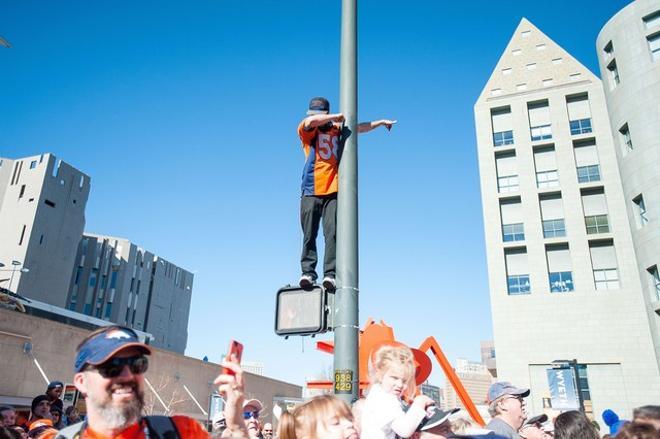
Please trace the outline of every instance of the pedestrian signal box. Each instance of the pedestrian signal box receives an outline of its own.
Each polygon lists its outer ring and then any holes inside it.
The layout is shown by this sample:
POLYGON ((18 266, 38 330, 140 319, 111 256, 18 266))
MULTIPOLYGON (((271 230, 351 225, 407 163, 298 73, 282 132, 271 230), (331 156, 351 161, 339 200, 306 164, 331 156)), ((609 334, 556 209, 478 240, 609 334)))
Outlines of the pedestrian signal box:
POLYGON ((286 286, 278 290, 276 297, 275 332, 279 336, 320 334, 332 329, 330 312, 334 294, 328 293, 320 285, 315 285, 308 290, 297 286, 286 286))

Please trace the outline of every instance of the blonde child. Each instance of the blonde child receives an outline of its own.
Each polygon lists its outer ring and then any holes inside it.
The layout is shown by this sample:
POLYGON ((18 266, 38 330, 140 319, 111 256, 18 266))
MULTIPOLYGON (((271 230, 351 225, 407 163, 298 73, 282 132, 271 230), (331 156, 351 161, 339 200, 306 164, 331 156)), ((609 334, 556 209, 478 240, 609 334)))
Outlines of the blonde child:
POLYGON ((414 358, 411 350, 404 346, 383 345, 372 354, 369 366, 369 376, 371 385, 362 410, 361 439, 394 439, 397 435, 402 438, 410 438, 415 432, 420 423, 426 416, 426 408, 435 404, 432 399, 424 395, 415 396, 408 410, 403 410, 402 399, 412 399, 416 388, 414 379, 415 373, 414 358))
POLYGON ((330 395, 322 395, 314 398, 296 407, 292 413, 284 412, 280 418, 278 433, 278 439, 358 439, 358 434, 353 425, 353 418, 350 408, 342 400, 330 395))

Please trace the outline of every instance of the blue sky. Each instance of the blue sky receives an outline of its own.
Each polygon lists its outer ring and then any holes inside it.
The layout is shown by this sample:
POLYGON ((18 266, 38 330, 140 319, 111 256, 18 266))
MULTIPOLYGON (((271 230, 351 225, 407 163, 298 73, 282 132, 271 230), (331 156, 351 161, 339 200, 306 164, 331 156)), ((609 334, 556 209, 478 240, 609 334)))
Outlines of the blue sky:
MULTIPOLYGON (((314 351, 314 340, 294 338, 285 341, 273 333, 274 297, 279 287, 298 281, 301 234, 298 219, 299 188, 303 157, 295 131, 311 96, 324 95, 338 109, 340 1, 165 1, 47 2, 4 0, 0 20, 0 32, 14 47, 0 50, 0 156, 16 158, 50 151, 92 177, 92 189, 86 211, 87 231, 124 237, 195 273, 187 355, 219 361, 231 337, 245 343, 244 359, 264 362, 267 376, 298 383, 331 367, 330 356, 314 351)), ((551 10, 547 2, 478 0, 473 2, 416 1, 408 2, 362 0, 359 7, 359 119, 397 118, 400 122, 391 133, 380 130, 359 137, 359 155, 361 324, 370 316, 394 326, 397 338, 413 346, 434 334, 450 358, 479 359, 479 342, 492 336, 472 107, 523 15, 591 70, 598 74, 594 40, 606 21, 629 2, 624 0, 555 1, 551 10)), ((442 385, 442 374, 433 372, 433 382, 442 385)))

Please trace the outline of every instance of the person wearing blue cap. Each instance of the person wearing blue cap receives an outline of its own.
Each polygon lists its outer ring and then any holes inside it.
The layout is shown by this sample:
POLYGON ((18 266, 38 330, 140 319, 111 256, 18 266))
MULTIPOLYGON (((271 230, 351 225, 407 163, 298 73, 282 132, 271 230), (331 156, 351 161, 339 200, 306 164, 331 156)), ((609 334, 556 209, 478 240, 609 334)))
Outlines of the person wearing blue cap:
MULTIPOLYGON (((87 420, 59 431, 58 438, 94 439, 100 438, 145 439, 182 437, 195 439, 209 437, 207 433, 197 421, 185 416, 141 416, 144 405, 144 375, 149 365, 148 357, 152 352, 151 348, 139 340, 137 333, 128 327, 110 326, 98 329, 87 336, 78 346, 74 366, 74 384, 85 399, 87 411, 87 420)), ((243 389, 242 372, 234 358, 221 364, 234 371, 234 375, 221 374, 215 381, 226 401, 225 412, 234 437, 247 439, 247 431, 242 419, 243 389)))
MULTIPOLYGON (((303 170, 301 189, 300 219, 303 232, 303 247, 301 257, 302 274, 299 283, 302 288, 311 288, 317 280, 316 266, 317 262, 317 253, 316 240, 321 220, 323 221, 323 231, 325 239, 324 276, 322 283, 325 289, 334 290, 336 286, 335 276, 336 264, 336 212, 338 185, 338 171, 340 156, 342 130, 345 117, 342 113, 331 114, 329 101, 323 97, 315 97, 310 100, 307 116, 298 126, 298 133, 305 157, 305 164, 303 170)), ((358 133, 368 132, 383 125, 389 131, 397 121, 384 119, 358 124, 358 133)))
POLYGON ((541 439, 548 436, 538 427, 530 426, 526 427, 523 433, 521 430, 526 418, 524 398, 530 395, 530 389, 517 388, 508 382, 495 382, 490 387, 488 391, 489 414, 493 417, 486 427, 498 435, 510 439, 519 439, 523 437, 527 439, 541 439))

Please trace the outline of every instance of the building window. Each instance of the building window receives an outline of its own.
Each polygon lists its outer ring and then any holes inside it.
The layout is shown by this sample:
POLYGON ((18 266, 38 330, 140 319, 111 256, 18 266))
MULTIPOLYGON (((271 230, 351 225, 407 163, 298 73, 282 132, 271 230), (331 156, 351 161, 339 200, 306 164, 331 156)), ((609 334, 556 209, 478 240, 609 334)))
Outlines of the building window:
POLYGON ((658 10, 642 18, 645 25, 646 29, 652 29, 652 28, 660 26, 660 10, 658 10))
POLYGON ((542 84, 545 88, 546 87, 553 85, 553 79, 551 78, 547 78, 549 79, 544 79, 542 80, 542 84))
POLYGON ((503 239, 504 242, 520 241, 525 239, 523 223, 518 223, 514 224, 506 224, 502 225, 503 239))
POLYGON ((589 182, 600 181, 600 174, 599 165, 592 165, 588 166, 577 167, 578 182, 583 183, 589 182))
POLYGON ((32 169, 36 168, 37 164, 37 161, 31 161, 30 165, 30 169, 32 169))
POLYGON ((556 160, 556 155, 554 147, 535 148, 534 155, 534 159, 536 172, 537 188, 543 188, 555 187, 559 186, 559 179, 556 160))
POLYGON ((18 197, 19 199, 23 197, 25 193, 26 185, 22 185, 19 193, 19 197, 18 197))
POLYGON ((577 72, 579 73, 574 73, 569 75, 569 79, 572 81, 576 81, 580 79, 581 75, 581 73, 577 72))
POLYGON ((587 93, 583 93, 577 95, 567 96, 566 98, 569 121, 570 129, 572 135, 578 135, 592 132, 590 107, 587 93))
POLYGON ((26 229, 26 225, 24 225, 21 232, 20 237, 18 244, 20 246, 22 245, 25 235, 26 229))
POLYGON ((590 251, 592 263, 595 286, 596 290, 604 290, 619 289, 620 287, 615 249, 612 241, 605 241, 603 242, 590 242, 590 251))
POLYGON ((549 238, 562 237, 566 236, 565 219, 558 219, 554 220, 542 220, 543 234, 544 238, 549 238))
POLYGON ((111 315, 112 311, 112 303, 107 303, 106 305, 104 317, 105 319, 109 319, 111 315))
POLYGON ((597 188, 592 190, 583 190, 581 196, 585 218, 586 230, 587 234, 606 233, 610 231, 608 220, 608 215, 607 204, 604 191, 602 188, 597 188))
POLYGON ((45 198, 44 203, 48 206, 53 208, 55 207, 55 203, 50 200, 46 199, 45 198))
POLYGON ((519 91, 523 91, 527 89, 527 85, 526 83, 516 84, 516 90, 519 91))
POLYGON ((548 266, 549 286, 551 292, 566 292, 574 290, 572 275, 572 268, 570 252, 567 244, 546 246, 546 257, 548 266))
POLYGON ((640 228, 647 224, 649 220, 648 219, 647 212, 643 196, 641 194, 633 199, 634 208, 636 215, 636 220, 638 228, 640 228))
POLYGON ((512 72, 512 68, 504 68, 506 69, 502 69, 502 74, 505 75, 510 75, 512 72))
POLYGON ((612 41, 609 41, 602 50, 605 52, 606 56, 612 56, 614 50, 612 41))
POLYGON ((588 139, 584 140, 576 141, 573 142, 577 173, 579 183, 591 182, 600 180, 600 173, 597 146, 594 139, 588 139))
POLYGON ((536 49, 539 51, 545 50, 546 49, 546 45, 545 43, 541 43, 536 45, 536 49))
POLYGON ((529 63, 531 64, 527 64, 526 67, 527 70, 535 70, 537 66, 537 64, 535 63, 529 63))
POLYGON ((628 125, 626 122, 619 130, 621 142, 623 146, 623 151, 624 155, 633 150, 633 145, 628 125))
POLYGON ((513 56, 519 56, 521 54, 522 50, 520 49, 516 49, 512 50, 512 52, 513 56))
POLYGON ((509 295, 515 295, 530 294, 531 292, 528 263, 526 249, 522 248, 520 249, 505 249, 505 258, 507 273, 507 290, 509 295))
POLYGON ((510 107, 508 106, 491 109, 491 116, 493 139, 494 146, 510 145, 514 143, 513 132, 513 124, 510 107))
POLYGON ((653 61, 656 61, 660 59, 660 32, 655 34, 647 37, 647 40, 653 61))
POLYGON ((563 60, 562 58, 554 58, 556 59, 552 59, 552 64, 554 65, 558 65, 562 64, 563 60))
POLYGON ((613 61, 608 64, 607 68, 610 78, 610 88, 613 89, 618 85, 620 84, 619 72, 617 67, 616 60, 611 60, 613 61))
POLYGON ((660 300, 660 275, 657 266, 653 266, 647 270, 650 276, 650 280, 652 288, 656 296, 651 299, 655 301, 660 300))
POLYGON ((531 139, 532 141, 547 140, 552 138, 552 133, 549 108, 547 100, 532 103, 528 103, 528 114, 529 118, 531 139))
POLYGON ((508 153, 506 154, 502 154, 496 155, 496 166, 498 181, 498 193, 507 193, 519 191, 519 185, 517 165, 516 157, 515 153, 508 153))
POLYGON ((561 194, 548 194, 540 197, 540 205, 543 233, 544 238, 553 238, 566 236, 566 231, 561 194))

